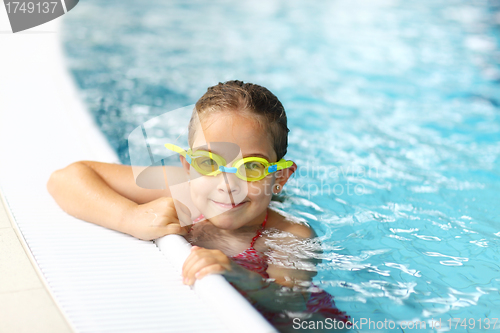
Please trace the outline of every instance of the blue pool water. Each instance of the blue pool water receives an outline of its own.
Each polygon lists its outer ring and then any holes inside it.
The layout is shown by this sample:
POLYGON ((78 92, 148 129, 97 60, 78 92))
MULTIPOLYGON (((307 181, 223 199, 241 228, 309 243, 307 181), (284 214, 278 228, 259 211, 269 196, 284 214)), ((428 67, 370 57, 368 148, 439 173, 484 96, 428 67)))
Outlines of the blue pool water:
POLYGON ((98 0, 82 2, 65 18, 64 44, 70 68, 78 83, 83 98, 124 163, 128 163, 127 134, 151 117, 195 102, 212 85, 232 78, 265 86, 278 96, 285 106, 291 128, 287 158, 299 164, 299 171, 286 187, 285 201, 274 206, 312 224, 324 246, 315 282, 334 295, 339 308, 355 318, 402 321, 460 318, 475 319, 500 318, 500 110, 500 1, 436 0, 406 1, 388 0, 298 1, 162 1, 98 0))

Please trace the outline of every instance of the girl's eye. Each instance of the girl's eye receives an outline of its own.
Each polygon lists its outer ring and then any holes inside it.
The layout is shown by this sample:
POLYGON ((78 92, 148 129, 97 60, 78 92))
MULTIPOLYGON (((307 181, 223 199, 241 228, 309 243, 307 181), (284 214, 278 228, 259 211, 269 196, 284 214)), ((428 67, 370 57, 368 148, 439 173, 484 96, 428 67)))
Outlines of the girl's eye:
POLYGON ((240 166, 240 167, 238 172, 242 175, 243 175, 249 179, 261 179, 263 175, 265 172, 265 167, 262 163, 255 161, 249 161, 240 166))
POLYGON ((218 169, 218 165, 216 161, 212 159, 208 158, 200 158, 196 160, 196 162, 199 168, 201 169, 202 173, 210 173, 215 171, 218 169))
POLYGON ((200 163, 201 165, 208 166, 213 166, 218 164, 214 161, 215 160, 210 159, 206 159, 200 163))
POLYGON ((255 162, 247 162, 249 163, 245 163, 245 168, 249 170, 255 170, 259 169, 259 170, 263 168, 263 165, 261 163, 255 162))

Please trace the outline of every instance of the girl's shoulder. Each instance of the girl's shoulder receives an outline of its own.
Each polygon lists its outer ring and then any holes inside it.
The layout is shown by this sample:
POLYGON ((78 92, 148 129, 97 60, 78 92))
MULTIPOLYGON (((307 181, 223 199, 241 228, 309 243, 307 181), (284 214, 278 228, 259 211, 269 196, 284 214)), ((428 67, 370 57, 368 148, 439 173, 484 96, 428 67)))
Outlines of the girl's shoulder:
POLYGON ((316 236, 312 228, 298 221, 293 220, 280 214, 280 213, 269 208, 269 215, 267 225, 266 227, 273 228, 277 229, 281 231, 290 233, 296 236, 303 238, 311 238, 316 236))

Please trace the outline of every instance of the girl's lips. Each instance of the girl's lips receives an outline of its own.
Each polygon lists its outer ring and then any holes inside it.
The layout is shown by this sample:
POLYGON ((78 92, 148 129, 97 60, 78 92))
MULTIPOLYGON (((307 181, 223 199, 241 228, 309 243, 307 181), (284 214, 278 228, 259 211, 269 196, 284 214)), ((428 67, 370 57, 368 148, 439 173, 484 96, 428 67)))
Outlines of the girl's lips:
POLYGON ((212 200, 211 200, 215 205, 225 209, 232 209, 240 207, 244 205, 247 201, 242 202, 234 206, 232 204, 228 204, 222 203, 212 200))

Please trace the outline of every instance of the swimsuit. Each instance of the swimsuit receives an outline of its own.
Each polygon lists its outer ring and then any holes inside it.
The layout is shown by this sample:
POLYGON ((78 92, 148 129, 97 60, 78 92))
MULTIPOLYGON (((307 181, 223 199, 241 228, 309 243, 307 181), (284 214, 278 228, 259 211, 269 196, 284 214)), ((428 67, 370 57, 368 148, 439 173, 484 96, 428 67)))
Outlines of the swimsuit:
MULTIPOLYGON (((268 266, 267 257, 264 253, 257 251, 254 247, 256 240, 261 236, 267 222, 268 214, 266 210, 266 216, 262 224, 253 238, 249 248, 237 255, 229 257, 239 265, 247 269, 258 273, 264 278, 269 279, 267 271, 268 266)), ((345 313, 336 308, 333 296, 312 284, 313 288, 321 291, 312 291, 310 296, 306 304, 307 310, 304 312, 311 313, 320 313, 326 318, 336 319, 338 321, 348 322, 350 317, 345 313)), ((282 312, 271 311, 259 306, 255 301, 251 300, 245 292, 238 289, 233 285, 268 321, 276 327, 282 326, 289 327, 292 323, 292 319, 282 312)), ((202 214, 193 221, 193 225, 201 220, 205 217, 202 214)))
POLYGON ((265 278, 270 278, 266 271, 268 267, 267 261, 267 257, 263 252, 257 251, 254 247, 255 242, 261 235, 267 221, 268 215, 266 210, 266 216, 262 224, 258 230, 255 236, 253 237, 249 248, 237 255, 231 257, 237 264, 249 270, 254 271, 258 273, 265 278))

